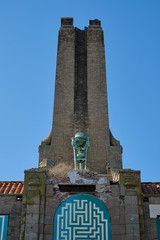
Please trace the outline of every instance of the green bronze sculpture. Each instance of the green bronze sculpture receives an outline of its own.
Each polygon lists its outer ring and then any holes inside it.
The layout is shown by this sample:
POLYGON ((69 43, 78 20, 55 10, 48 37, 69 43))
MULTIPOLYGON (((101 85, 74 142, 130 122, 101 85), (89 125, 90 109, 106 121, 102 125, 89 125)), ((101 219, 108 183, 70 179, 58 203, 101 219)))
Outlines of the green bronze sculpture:
POLYGON ((74 154, 74 169, 77 170, 77 163, 79 163, 79 169, 82 170, 82 166, 84 162, 84 169, 87 170, 88 153, 88 148, 90 145, 90 138, 85 134, 81 132, 78 133, 74 134, 76 135, 72 138, 72 143, 74 154))

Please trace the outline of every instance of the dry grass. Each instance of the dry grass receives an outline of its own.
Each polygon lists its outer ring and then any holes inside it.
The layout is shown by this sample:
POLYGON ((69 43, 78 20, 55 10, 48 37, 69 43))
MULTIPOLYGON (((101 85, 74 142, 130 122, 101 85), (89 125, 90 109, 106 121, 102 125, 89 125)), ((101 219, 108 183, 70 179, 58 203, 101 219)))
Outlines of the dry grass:
POLYGON ((119 171, 112 169, 111 168, 111 172, 112 180, 115 181, 119 181, 119 176, 120 178, 119 171))
POLYGON ((119 171, 120 170, 112 169, 112 168, 106 171, 109 173, 107 173, 107 177, 112 181, 119 181, 119 176, 120 178, 119 171))
POLYGON ((68 172, 71 171, 73 171, 73 167, 65 164, 66 163, 61 163, 57 164, 57 165, 53 167, 48 169, 48 177, 66 177, 68 176, 68 172))

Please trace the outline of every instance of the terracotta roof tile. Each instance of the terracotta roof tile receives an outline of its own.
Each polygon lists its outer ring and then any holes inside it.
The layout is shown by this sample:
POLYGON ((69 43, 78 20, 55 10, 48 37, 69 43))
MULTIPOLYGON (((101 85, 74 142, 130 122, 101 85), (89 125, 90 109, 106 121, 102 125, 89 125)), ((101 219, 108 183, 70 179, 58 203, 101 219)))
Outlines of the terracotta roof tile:
POLYGON ((0 194, 23 194, 24 184, 24 182, 22 181, 0 181, 0 194))
POLYGON ((142 193, 145 194, 160 194, 160 182, 143 182, 141 183, 142 193))
MULTIPOLYGON (((24 188, 24 182, 22 181, 0 181, 0 194, 23 194, 24 188)), ((160 182, 143 182, 141 183, 142 193, 145 194, 160 194, 160 182)))
POLYGON ((20 194, 23 194, 24 188, 24 184, 23 184, 21 189, 20 194))

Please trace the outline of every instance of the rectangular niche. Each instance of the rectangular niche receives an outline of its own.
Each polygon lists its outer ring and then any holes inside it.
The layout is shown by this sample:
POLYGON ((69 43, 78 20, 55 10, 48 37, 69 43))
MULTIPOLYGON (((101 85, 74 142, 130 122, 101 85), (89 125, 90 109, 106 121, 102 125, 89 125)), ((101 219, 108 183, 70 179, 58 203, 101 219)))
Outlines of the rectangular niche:
POLYGON ((62 184, 57 185, 59 186, 59 190, 62 192, 77 192, 75 193, 84 192, 95 192, 96 186, 94 185, 72 185, 62 184))

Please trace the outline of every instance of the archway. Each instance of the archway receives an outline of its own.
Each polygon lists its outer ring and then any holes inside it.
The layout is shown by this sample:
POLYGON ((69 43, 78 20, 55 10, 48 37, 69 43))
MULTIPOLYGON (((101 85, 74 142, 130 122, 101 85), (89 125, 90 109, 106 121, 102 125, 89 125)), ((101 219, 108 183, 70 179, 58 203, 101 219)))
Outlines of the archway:
POLYGON ((98 240, 111 240, 111 226, 110 215, 105 205, 97 198, 92 195, 86 194, 76 194, 69 198, 58 207, 54 217, 54 235, 53 240, 83 240, 87 239, 98 240))

